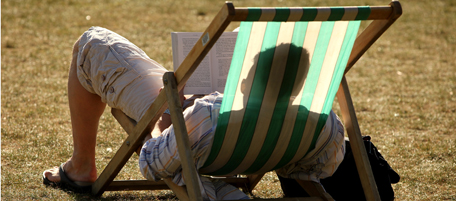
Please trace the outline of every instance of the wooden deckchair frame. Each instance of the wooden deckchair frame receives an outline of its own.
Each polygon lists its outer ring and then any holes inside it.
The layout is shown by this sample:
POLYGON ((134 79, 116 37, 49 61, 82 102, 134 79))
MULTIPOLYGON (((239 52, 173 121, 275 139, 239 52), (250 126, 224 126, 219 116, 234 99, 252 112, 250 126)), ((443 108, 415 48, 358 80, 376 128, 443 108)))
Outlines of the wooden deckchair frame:
MULTIPOLYGON (((242 21, 246 19, 248 12, 248 8, 234 8, 233 3, 227 2, 219 12, 184 60, 176 72, 166 73, 163 78, 165 89, 161 92, 140 121, 136 122, 127 117, 122 111, 112 108, 112 113, 124 129, 129 135, 92 186, 92 193, 99 196, 105 191, 132 190, 149 190, 172 189, 181 200, 201 200, 200 190, 197 181, 197 173, 190 155, 185 150, 189 145, 186 129, 183 122, 182 109, 179 103, 177 92, 183 88, 186 82, 231 21, 242 21), (181 157, 183 172, 187 185, 187 189, 178 186, 169 179, 157 182, 141 180, 113 181, 122 168, 141 144, 146 135, 150 132, 151 122, 156 122, 169 105, 171 113, 180 155, 185 157, 181 157)), ((337 94, 344 122, 351 144, 357 167, 365 194, 367 200, 380 200, 378 192, 365 149, 360 145, 363 145, 361 134, 347 82, 344 76, 337 94)), ((346 74, 359 59, 371 46, 402 14, 402 9, 399 1, 393 1, 387 6, 371 6, 371 14, 367 20, 372 20, 368 27, 356 38, 345 72, 346 74)), ((223 179, 229 183, 250 190, 260 181, 262 175, 254 175, 247 178, 236 179, 232 178, 223 179)), ((316 195, 321 191, 320 187, 313 185, 313 191, 316 195)), ((312 187, 312 183, 298 182, 303 186, 312 187)))

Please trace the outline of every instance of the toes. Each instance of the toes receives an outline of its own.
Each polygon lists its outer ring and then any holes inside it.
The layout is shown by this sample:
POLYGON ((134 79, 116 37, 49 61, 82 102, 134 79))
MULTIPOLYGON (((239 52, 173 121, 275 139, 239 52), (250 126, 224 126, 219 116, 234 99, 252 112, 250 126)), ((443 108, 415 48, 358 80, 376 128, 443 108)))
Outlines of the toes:
POLYGON ((59 182, 60 180, 59 172, 58 167, 54 167, 54 168, 46 170, 43 173, 44 177, 45 177, 50 181, 55 182, 59 182))

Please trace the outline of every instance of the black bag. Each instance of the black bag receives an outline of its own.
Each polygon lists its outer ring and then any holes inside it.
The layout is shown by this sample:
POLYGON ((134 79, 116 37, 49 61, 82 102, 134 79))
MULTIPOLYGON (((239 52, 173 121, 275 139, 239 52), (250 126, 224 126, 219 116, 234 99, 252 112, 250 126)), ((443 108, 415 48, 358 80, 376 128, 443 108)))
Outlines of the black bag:
MULTIPOLYGON (((356 167, 349 141, 346 141, 346 150, 345 157, 336 171, 330 178, 321 179, 321 182, 326 191, 336 200, 365 200, 365 197, 356 167)), ((365 146, 377 186, 380 196, 382 200, 394 200, 394 192, 391 184, 399 182, 400 177, 390 166, 370 140, 370 136, 363 137, 365 146)), ((295 180, 284 178, 279 176, 279 178, 285 197, 307 197, 309 196, 295 180)))

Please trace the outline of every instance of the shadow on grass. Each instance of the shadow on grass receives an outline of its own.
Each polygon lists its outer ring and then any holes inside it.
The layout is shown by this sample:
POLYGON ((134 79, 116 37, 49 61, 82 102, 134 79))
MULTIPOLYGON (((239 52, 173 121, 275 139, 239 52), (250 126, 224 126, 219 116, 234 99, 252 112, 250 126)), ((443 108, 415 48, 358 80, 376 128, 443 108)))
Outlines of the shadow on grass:
POLYGON ((107 193, 101 196, 96 196, 89 194, 80 194, 68 191, 64 191, 68 194, 68 196, 73 198, 75 200, 97 200, 101 201, 114 200, 178 200, 178 199, 172 191, 168 191, 158 190, 156 191, 138 191, 132 192, 134 191, 128 192, 126 191, 107 194, 107 193))

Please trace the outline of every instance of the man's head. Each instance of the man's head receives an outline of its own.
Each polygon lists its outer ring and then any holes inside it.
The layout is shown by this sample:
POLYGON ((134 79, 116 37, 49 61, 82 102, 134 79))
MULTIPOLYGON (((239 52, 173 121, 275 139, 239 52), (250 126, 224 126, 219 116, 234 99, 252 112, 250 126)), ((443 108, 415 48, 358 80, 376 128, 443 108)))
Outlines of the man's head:
POLYGON ((279 46, 262 51, 256 55, 253 62, 253 66, 250 70, 246 78, 241 81, 241 90, 244 96, 249 96, 249 101, 258 102, 259 104, 266 99, 277 99, 277 101, 288 101, 295 98, 296 96, 302 89, 307 71, 309 67, 309 54, 304 48, 291 44, 281 44, 279 46), (276 93, 267 93, 268 90, 276 91, 276 93), (288 99, 282 96, 285 94, 288 99), (277 97, 278 92, 281 96, 277 97))

